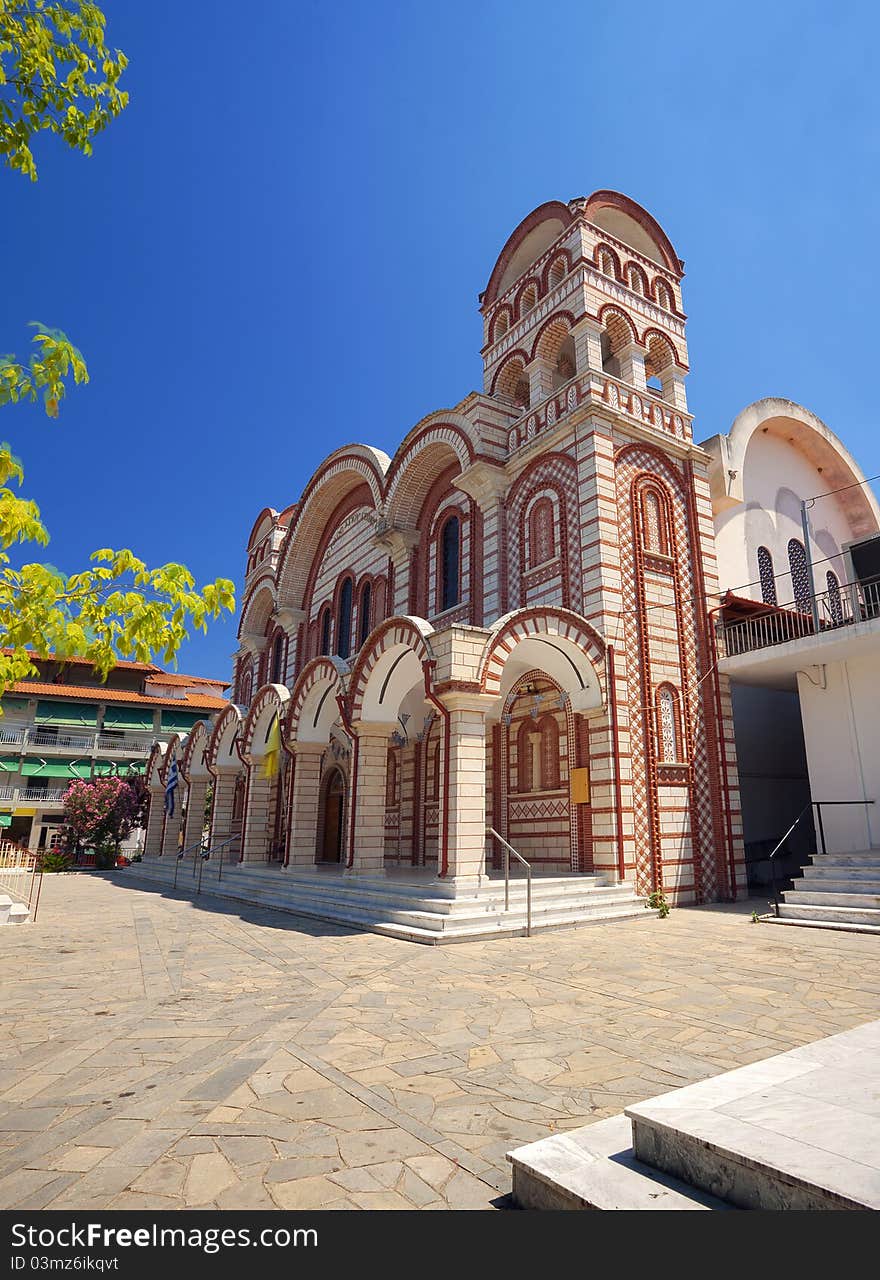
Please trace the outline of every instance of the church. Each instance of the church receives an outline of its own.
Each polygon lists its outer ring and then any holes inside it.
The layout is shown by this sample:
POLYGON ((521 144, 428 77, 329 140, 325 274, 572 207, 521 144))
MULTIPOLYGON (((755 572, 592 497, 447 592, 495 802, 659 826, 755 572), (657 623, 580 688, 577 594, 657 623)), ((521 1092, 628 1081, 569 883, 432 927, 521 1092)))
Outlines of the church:
POLYGON ((452 897, 471 893, 498 872, 507 846, 528 863, 535 877, 581 877, 681 904, 733 899, 746 883, 730 688, 718 665, 710 606, 718 597, 709 454, 694 443, 687 399, 688 354, 680 257, 655 218, 625 195, 605 190, 566 203, 548 202, 527 216, 508 238, 479 298, 483 330, 483 388, 419 421, 390 456, 366 442, 329 454, 291 506, 261 511, 250 533, 231 705, 151 762, 152 805, 146 854, 190 846, 211 793, 211 845, 228 844, 227 862, 295 873, 335 868, 352 879, 420 869, 420 883, 452 897), (177 750, 189 794, 188 812, 169 820, 160 801, 167 760, 177 750))

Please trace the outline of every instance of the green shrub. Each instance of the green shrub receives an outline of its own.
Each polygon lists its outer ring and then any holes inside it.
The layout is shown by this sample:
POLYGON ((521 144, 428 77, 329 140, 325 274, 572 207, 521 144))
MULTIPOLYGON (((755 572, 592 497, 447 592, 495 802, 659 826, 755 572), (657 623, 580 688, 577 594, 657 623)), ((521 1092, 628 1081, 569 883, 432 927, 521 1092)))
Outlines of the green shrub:
POLYGON ((48 873, 63 872, 67 871, 71 868, 73 859, 71 855, 60 850, 52 850, 42 856, 41 861, 41 867, 43 871, 48 873))

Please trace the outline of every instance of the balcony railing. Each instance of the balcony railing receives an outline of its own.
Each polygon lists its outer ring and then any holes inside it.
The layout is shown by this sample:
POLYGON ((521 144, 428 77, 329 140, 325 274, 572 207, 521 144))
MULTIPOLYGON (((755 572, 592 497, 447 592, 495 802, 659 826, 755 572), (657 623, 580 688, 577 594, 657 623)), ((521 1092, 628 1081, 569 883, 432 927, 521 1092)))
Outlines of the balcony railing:
POLYGON ((31 803, 54 804, 60 803, 66 792, 67 788, 44 789, 29 787, 17 789, 17 797, 19 801, 31 803))
POLYGON ((781 607, 773 607, 744 619, 718 625, 721 656, 733 657, 815 635, 824 634, 865 621, 880 618, 880 581, 842 585, 781 607))
POLYGON ((120 737, 112 733, 73 731, 44 725, 26 728, 9 728, 0 730, 0 745, 21 745, 24 750, 72 752, 78 755, 113 755, 118 754, 148 756, 156 736, 152 732, 139 735, 133 732, 120 737))

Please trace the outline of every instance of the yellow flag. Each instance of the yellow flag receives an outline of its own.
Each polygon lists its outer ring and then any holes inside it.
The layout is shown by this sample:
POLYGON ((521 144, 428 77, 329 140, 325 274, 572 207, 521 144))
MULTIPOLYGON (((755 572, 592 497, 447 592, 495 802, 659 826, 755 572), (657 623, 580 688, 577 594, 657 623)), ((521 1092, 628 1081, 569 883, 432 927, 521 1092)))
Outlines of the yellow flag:
POLYGON ((279 773, 281 746, 279 718, 275 715, 267 740, 267 748, 263 765, 263 776, 268 779, 274 778, 279 773))

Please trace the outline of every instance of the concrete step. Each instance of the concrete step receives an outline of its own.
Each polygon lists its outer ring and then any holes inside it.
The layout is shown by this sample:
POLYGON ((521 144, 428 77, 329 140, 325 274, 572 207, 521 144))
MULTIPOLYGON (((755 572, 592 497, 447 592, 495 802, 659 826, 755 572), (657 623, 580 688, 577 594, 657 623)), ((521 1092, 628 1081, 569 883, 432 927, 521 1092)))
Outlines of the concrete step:
POLYGON ((555 1135, 515 1150, 506 1157, 512 1166, 514 1201, 523 1208, 549 1210, 597 1209, 602 1210, 665 1210, 669 1211, 727 1209, 731 1206, 637 1160, 632 1149, 631 1125, 624 1114, 582 1128, 555 1135))
POLYGON ((816 854, 812 860, 812 865, 820 865, 828 867, 847 867, 876 870, 880 870, 880 849, 846 853, 836 853, 816 854))
POLYGON ((836 873, 827 872, 821 875, 805 873, 803 877, 795 882, 795 887, 803 887, 811 891, 828 892, 880 893, 880 877, 870 877, 861 872, 849 876, 844 869, 839 869, 836 873))
POLYGON ((786 904, 801 906, 837 906, 855 908, 880 908, 880 894, 855 892, 845 889, 838 891, 815 888, 798 881, 793 890, 786 891, 782 896, 786 904))
POLYGON ((794 921, 822 921, 830 923, 861 925, 880 925, 880 909, 876 908, 833 905, 799 905, 795 902, 784 901, 780 905, 780 917, 794 921))

